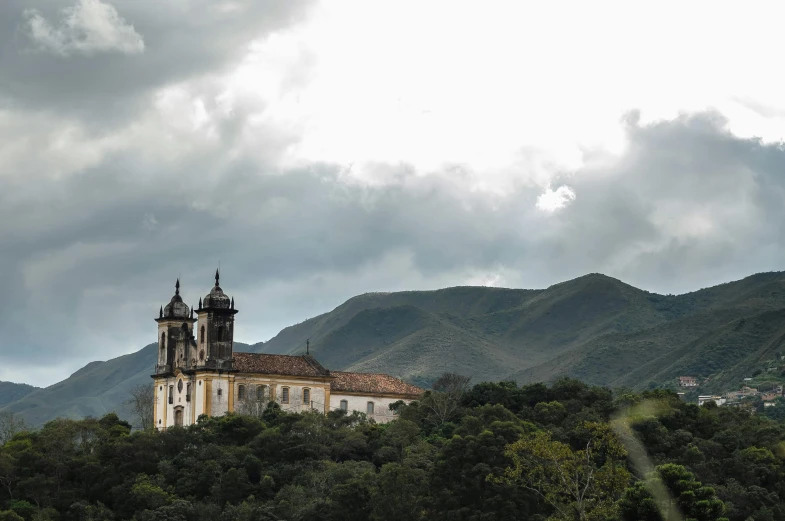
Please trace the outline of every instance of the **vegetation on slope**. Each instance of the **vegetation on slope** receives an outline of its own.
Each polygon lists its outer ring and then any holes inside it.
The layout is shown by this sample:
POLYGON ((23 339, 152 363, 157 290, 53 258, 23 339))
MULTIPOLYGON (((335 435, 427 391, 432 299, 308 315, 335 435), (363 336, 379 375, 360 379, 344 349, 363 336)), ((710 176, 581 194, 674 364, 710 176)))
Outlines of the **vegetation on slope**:
POLYGON ((180 521, 323 520, 550 520, 659 521, 676 517, 704 521, 776 520, 785 518, 785 425, 737 409, 687 404, 668 391, 613 395, 609 389, 588 386, 573 380, 560 380, 550 387, 540 384, 519 387, 513 382, 481 383, 462 393, 432 392, 410 405, 397 404, 398 419, 383 426, 366 421, 363 415, 335 411, 327 415, 285 413, 272 404, 260 417, 231 415, 201 420, 192 427, 130 433, 130 426, 112 414, 98 419, 52 421, 36 432, 20 432, 0 449, 0 520, 176 520, 180 521), (438 401, 448 393, 456 406, 445 410, 438 401))
MULTIPOLYGON (((785 273, 765 273, 683 295, 660 295, 643 291, 607 276, 591 274, 541 290, 523 290, 477 287, 459 287, 440 290, 366 294, 350 299, 332 311, 287 328, 267 342, 251 346, 235 344, 238 351, 302 354, 309 338, 312 354, 330 369, 388 373, 427 388, 440 373, 447 371, 471 375, 476 381, 510 378, 522 383, 555 380, 562 377, 575 377, 593 384, 640 389, 675 385, 678 376, 688 375, 701 377, 701 392, 719 392, 739 387, 742 378, 785 350, 785 273)), ((155 362, 155 348, 147 345, 142 351, 109 361, 90 364, 65 381, 5 405, 5 410, 21 413, 27 421, 37 426, 59 415, 70 417, 99 416, 114 409, 125 419, 129 412, 122 402, 133 386, 149 383, 149 374, 155 362)))

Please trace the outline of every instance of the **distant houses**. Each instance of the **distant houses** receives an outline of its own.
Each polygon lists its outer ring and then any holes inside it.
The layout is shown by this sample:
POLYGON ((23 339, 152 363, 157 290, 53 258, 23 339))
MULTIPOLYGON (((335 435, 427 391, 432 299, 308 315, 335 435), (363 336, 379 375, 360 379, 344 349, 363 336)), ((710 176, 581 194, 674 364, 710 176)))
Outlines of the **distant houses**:
POLYGON ((709 402, 713 402, 718 406, 726 404, 727 399, 720 396, 712 395, 704 395, 698 397, 698 405, 701 406, 709 402))
POLYGON ((698 383, 697 378, 693 376, 679 376, 679 386, 689 388, 697 387, 698 383))

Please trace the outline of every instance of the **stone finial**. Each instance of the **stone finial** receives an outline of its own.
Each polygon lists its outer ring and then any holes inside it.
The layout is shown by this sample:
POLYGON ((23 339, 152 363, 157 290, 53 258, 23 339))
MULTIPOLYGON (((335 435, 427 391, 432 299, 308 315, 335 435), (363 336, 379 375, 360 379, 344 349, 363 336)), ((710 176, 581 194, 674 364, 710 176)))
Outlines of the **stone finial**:
POLYGON ((159 310, 159 318, 163 318, 163 307, 161 306, 159 310))
POLYGON ((200 296, 199 301, 199 308, 197 308, 201 310, 202 308, 202 300, 200 296))
POLYGON ((191 307, 190 312, 190 318, 193 319, 193 316, 194 312, 193 307, 191 307))
POLYGON ((219 269, 217 269, 215 275, 215 285, 216 287, 219 286, 219 269))
POLYGON ((180 285, 179 278, 178 276, 176 283, 175 288, 176 286, 176 295, 179 295, 179 291, 180 285))
POLYGON ((233 311, 234 307, 234 300, 232 296, 231 303, 231 308, 233 311))

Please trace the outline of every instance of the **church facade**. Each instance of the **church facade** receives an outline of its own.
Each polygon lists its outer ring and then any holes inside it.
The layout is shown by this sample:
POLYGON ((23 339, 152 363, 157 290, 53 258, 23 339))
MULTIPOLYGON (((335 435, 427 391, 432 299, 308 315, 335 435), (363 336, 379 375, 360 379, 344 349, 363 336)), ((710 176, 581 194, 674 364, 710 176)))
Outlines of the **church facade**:
POLYGON ((216 416, 231 412, 259 414, 270 401, 276 401, 282 409, 295 412, 316 411, 325 413, 337 409, 362 412, 377 422, 387 422, 395 417, 388 405, 401 400, 408 403, 421 395, 424 390, 389 375, 332 371, 325 368, 310 354, 298 356, 233 352, 233 332, 236 313, 234 299, 225 294, 219 284, 219 274, 216 270, 215 285, 195 309, 189 308, 180 295, 180 284, 178 278, 175 294, 167 305, 160 308, 158 319, 158 358, 154 374, 154 422, 159 431, 174 426, 193 425, 200 415, 216 416))

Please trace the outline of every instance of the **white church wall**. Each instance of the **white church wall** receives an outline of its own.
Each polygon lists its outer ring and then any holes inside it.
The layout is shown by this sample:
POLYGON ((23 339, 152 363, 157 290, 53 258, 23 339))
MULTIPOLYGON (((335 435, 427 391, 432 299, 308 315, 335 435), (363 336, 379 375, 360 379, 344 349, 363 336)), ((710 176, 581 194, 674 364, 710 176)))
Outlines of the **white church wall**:
MULTIPOLYGON (((332 392, 330 398, 330 406, 331 410, 340 409, 342 400, 346 400, 349 414, 355 411, 365 413, 369 419, 373 418, 378 423, 385 423, 393 420, 396 416, 394 412, 389 409, 389 405, 403 399, 399 397, 382 397, 366 395, 349 394, 345 394, 338 392, 332 392), (368 402, 374 403, 374 414, 368 414, 368 402)), ((407 399, 402 400, 408 404, 411 400, 407 399)))
POLYGON ((208 400, 211 400, 210 415, 214 417, 224 415, 229 409, 229 394, 230 384, 228 375, 212 376, 211 389, 211 395, 208 400))

